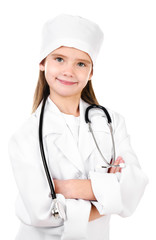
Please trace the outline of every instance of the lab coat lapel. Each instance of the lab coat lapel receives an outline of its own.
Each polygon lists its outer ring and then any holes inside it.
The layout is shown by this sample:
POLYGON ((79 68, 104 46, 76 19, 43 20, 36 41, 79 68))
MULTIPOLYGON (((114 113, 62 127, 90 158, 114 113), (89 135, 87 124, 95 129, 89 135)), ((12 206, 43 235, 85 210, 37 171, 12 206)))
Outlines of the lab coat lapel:
POLYGON ((54 142, 56 145, 63 153, 67 158, 77 169, 83 173, 84 173, 84 167, 80 154, 79 150, 71 133, 68 127, 66 126, 64 133, 58 138, 57 138, 55 142, 54 142))
MULTIPOLYGON (((47 135, 52 134, 56 134, 56 138, 53 142, 56 146, 66 157, 78 170, 84 173, 84 168, 82 160, 80 154, 79 150, 70 131, 70 130, 66 124, 64 119, 60 111, 57 107, 51 100, 49 97, 46 102, 44 115, 43 130, 43 137, 45 138, 47 135)), ((40 110, 41 112, 41 107, 40 105, 36 112, 39 122, 40 110)))
POLYGON ((81 99, 80 100, 80 122, 79 139, 79 150, 81 154, 83 161, 85 161, 89 156, 95 148, 96 146, 93 139, 90 130, 89 132, 89 127, 87 123, 85 121, 85 111, 89 104, 85 102, 81 99))

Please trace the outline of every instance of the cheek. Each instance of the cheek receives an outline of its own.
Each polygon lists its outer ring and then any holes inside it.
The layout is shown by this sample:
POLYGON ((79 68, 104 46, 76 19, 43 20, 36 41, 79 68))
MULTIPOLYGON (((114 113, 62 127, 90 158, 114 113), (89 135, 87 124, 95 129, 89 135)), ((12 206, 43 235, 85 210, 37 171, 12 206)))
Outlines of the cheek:
POLYGON ((87 68, 85 72, 84 73, 85 78, 88 80, 90 80, 91 76, 92 68, 87 68))
POLYGON ((86 82, 89 80, 89 75, 90 75, 88 71, 83 71, 78 73, 78 77, 80 81, 85 83, 86 82))
POLYGON ((45 69, 45 77, 47 81, 51 81, 57 76, 58 72, 58 70, 54 67, 48 67, 46 68, 45 69))

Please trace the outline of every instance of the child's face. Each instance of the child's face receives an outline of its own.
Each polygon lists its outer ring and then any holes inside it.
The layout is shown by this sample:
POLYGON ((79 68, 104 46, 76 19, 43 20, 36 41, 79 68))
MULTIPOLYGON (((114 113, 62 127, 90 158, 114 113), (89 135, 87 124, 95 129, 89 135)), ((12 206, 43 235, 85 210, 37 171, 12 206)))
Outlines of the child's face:
POLYGON ((90 80, 92 76, 92 63, 91 59, 88 54, 80 50, 74 48, 68 47, 60 47, 49 54, 44 61, 40 63, 40 69, 41 71, 45 71, 45 77, 48 84, 50 88, 50 94, 54 96, 59 95, 63 97, 74 96, 81 96, 81 92, 86 85, 89 79, 90 80))

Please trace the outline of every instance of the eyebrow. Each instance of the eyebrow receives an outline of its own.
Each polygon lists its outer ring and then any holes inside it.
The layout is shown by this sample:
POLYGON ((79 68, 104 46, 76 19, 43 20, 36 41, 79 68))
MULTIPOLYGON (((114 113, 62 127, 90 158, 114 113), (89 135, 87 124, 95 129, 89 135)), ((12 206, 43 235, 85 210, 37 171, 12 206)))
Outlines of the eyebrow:
MULTIPOLYGON (((85 59, 75 59, 75 60, 88 63, 88 64, 92 64, 91 63, 89 60, 85 59)), ((53 54, 51 55, 55 57, 58 56, 56 57, 60 56, 58 57, 68 58, 68 57, 64 55, 57 53, 59 54, 53 54)))

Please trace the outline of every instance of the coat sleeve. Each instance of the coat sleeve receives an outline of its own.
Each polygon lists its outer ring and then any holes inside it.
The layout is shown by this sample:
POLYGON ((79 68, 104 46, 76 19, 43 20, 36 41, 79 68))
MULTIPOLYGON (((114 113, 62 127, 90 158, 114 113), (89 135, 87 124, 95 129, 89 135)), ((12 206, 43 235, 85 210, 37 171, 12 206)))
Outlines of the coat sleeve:
MULTIPOLYGON (((52 199, 49 196, 49 186, 45 174, 43 167, 42 161, 39 150, 39 146, 37 134, 36 126, 31 123, 27 123, 10 138, 8 146, 9 154, 16 183, 19 191, 19 195, 16 202, 16 213, 20 220, 26 224, 35 226, 48 227, 58 226, 64 224, 61 222, 56 222, 53 218, 51 214, 52 199)), ((57 198, 65 207, 65 199, 63 195, 57 193, 57 198)))
POLYGON ((121 156, 124 160, 127 166, 121 170, 123 172, 114 174, 112 173, 103 173, 96 171, 89 171, 89 177, 91 180, 92 188, 97 201, 92 202, 97 208, 100 214, 117 214, 123 217, 130 216, 135 210, 144 192, 145 187, 148 182, 148 178, 147 177, 140 167, 139 163, 135 154, 132 149, 129 136, 127 132, 124 119, 122 116, 115 113, 112 117, 113 121, 114 129, 114 135, 116 150, 116 157, 121 156))

